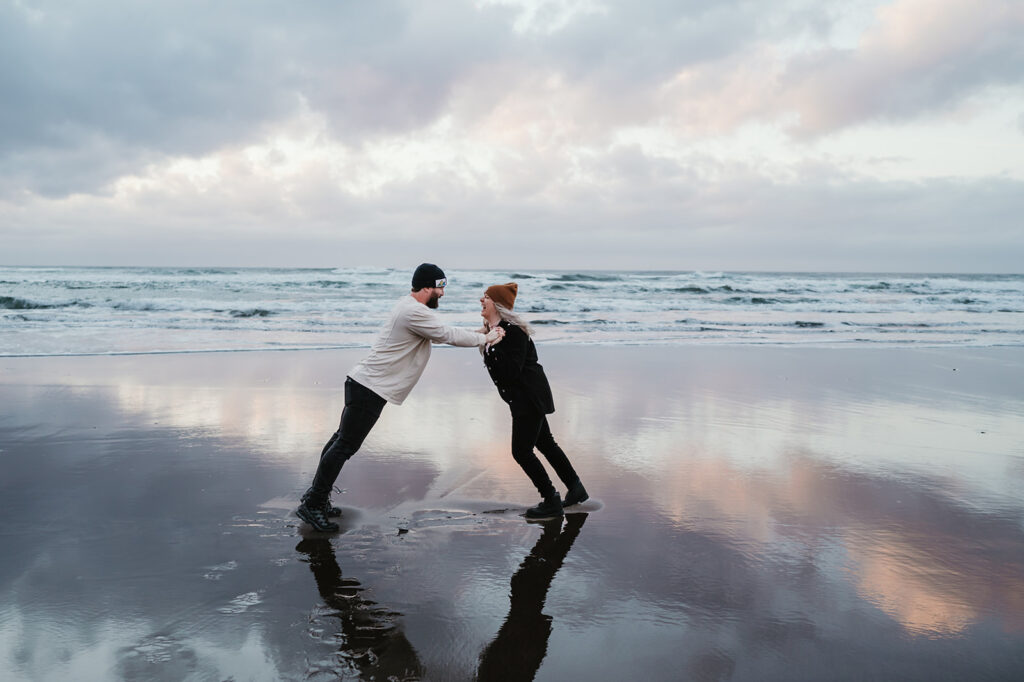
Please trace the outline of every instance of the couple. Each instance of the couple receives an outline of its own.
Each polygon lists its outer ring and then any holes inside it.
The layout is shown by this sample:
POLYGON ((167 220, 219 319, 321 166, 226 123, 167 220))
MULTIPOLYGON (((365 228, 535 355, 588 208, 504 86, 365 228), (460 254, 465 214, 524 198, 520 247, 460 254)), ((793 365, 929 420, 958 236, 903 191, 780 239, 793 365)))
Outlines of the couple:
POLYGON ((331 504, 329 495, 344 463, 358 450, 388 401, 400 406, 419 379, 429 359, 432 343, 480 348, 486 368, 512 414, 512 455, 542 495, 541 503, 525 511, 528 519, 563 516, 562 508, 583 502, 589 497, 573 467, 552 436, 545 414, 554 412, 552 394, 535 349, 529 325, 512 311, 517 291, 516 283, 490 286, 481 298, 484 326, 479 332, 445 326, 434 311, 447 283, 443 270, 427 262, 416 268, 412 278, 412 291, 397 302, 367 357, 355 366, 345 381, 345 404, 338 429, 323 448, 311 487, 303 494, 297 515, 318 531, 336 532, 340 527, 329 518, 341 515, 341 510, 331 504), (534 446, 544 455, 568 489, 564 503, 534 452, 534 446))

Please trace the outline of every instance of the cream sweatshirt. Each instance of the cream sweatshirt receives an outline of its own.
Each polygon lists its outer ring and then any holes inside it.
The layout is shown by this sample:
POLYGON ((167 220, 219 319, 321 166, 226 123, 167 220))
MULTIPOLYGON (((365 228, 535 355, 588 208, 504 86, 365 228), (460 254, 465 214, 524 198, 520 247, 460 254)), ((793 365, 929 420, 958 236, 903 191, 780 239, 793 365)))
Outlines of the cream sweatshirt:
POLYGON ((423 373, 430 356, 432 343, 469 347, 484 346, 486 342, 485 334, 444 325, 436 311, 417 301, 409 294, 399 300, 392 310, 390 317, 373 344, 369 354, 349 372, 349 377, 378 394, 392 404, 401 405, 423 373))

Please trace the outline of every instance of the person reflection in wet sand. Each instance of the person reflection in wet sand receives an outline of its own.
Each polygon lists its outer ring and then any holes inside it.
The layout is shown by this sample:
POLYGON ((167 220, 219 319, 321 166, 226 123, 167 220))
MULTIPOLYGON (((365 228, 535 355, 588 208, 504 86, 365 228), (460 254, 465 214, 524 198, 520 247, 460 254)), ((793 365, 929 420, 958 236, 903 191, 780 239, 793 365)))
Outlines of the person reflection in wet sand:
POLYGON ((564 530, 561 517, 544 521, 542 534, 511 579, 510 606, 508 616, 495 637, 481 655, 476 678, 480 682, 496 680, 533 680, 546 654, 548 642, 552 629, 552 617, 542 613, 548 590, 585 521, 588 514, 571 514, 566 517, 564 530))
MULTIPOLYGON (((394 621, 399 615, 379 607, 373 602, 359 597, 363 588, 357 579, 344 579, 332 546, 328 538, 306 538, 299 543, 295 549, 306 555, 322 599, 335 612, 330 614, 338 618, 344 642, 339 657, 342 663, 357 669, 361 679, 414 680, 423 678, 424 671, 415 649, 394 621)), ((333 671, 342 676, 345 671, 333 671)))

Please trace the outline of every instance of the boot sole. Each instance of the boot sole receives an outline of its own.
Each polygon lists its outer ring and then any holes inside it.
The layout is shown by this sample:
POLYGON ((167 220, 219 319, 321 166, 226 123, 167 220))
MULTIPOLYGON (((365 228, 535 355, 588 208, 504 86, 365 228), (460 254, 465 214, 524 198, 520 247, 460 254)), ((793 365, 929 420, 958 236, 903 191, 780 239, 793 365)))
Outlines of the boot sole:
POLYGON ((587 495, 577 501, 569 502, 563 502, 563 508, 565 508, 579 504, 581 504, 589 499, 589 495, 587 495))

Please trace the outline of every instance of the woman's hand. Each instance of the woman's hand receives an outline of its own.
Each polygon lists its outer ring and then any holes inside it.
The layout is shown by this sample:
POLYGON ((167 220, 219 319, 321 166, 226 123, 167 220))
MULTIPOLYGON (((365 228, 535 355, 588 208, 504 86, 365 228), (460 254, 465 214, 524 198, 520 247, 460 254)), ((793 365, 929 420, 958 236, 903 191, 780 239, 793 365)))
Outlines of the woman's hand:
POLYGON ((496 327, 486 334, 487 345, 492 346, 500 342, 500 341, 505 335, 505 330, 501 327, 496 327))

